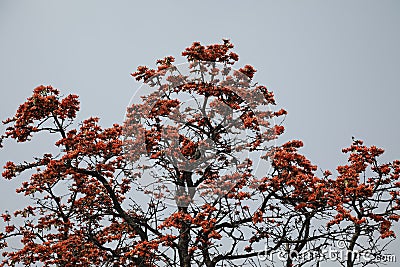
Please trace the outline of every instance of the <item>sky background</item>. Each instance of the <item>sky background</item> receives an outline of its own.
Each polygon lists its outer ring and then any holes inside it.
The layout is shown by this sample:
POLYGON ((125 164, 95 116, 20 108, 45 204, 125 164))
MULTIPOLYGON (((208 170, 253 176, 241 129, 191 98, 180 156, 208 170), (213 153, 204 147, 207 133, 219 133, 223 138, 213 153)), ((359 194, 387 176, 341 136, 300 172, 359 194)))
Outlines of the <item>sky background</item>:
MULTIPOLYGON (((131 97, 140 85, 130 75, 138 65, 154 66, 155 60, 168 55, 175 55, 177 64, 185 62, 180 53, 194 41, 210 44, 221 42, 221 38, 230 38, 241 59, 235 68, 251 63, 258 71, 254 79, 274 91, 278 108, 285 108, 289 113, 284 123, 286 132, 277 143, 300 138, 306 146, 300 151, 322 169, 333 169, 347 160, 340 150, 350 145, 352 136, 365 140, 366 144, 379 146, 387 150, 381 161, 400 159, 399 91, 400 63, 400 1, 393 0, 325 1, 142 1, 28 1, 0 0, 0 120, 13 115, 19 104, 31 95, 33 89, 40 84, 53 85, 66 95, 70 93, 79 94, 81 103, 80 121, 91 116, 101 117, 101 125, 107 127, 123 121, 125 110, 131 97)), ((0 151, 0 162, 2 166, 9 160, 23 161, 54 149, 50 143, 51 138, 40 136, 31 143, 23 145, 7 142, 5 148, 0 151)), ((0 181, 0 212, 14 209, 23 205, 22 197, 15 194, 15 188, 23 181, 22 177, 12 181, 0 181)))

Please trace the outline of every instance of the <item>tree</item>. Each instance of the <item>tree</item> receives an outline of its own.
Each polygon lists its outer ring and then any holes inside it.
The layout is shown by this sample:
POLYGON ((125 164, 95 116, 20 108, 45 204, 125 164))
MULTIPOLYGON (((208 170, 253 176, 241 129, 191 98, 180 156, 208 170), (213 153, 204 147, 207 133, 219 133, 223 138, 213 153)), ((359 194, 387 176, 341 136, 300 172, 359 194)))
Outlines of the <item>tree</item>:
POLYGON ((29 142, 33 135, 41 132, 60 135, 55 145, 60 149, 56 155, 48 153, 29 162, 18 163, 8 162, 4 168, 3 177, 9 180, 27 171, 35 172, 16 191, 33 200, 31 205, 21 210, 3 214, 4 230, 0 235, 3 260, 0 266, 6 266, 42 264, 46 266, 226 266, 255 266, 267 261, 274 266, 301 266, 307 264, 318 266, 322 261, 331 260, 323 251, 339 242, 350 251, 337 260, 344 266, 365 265, 378 262, 378 256, 385 251, 385 239, 395 237, 391 224, 399 219, 400 197, 400 161, 378 164, 378 157, 384 152, 381 148, 363 146, 362 141, 356 140, 343 152, 350 153, 349 165, 339 166, 336 179, 327 170, 318 178, 317 167, 297 151, 303 146, 302 141, 294 140, 278 146, 274 142, 283 131, 283 126, 274 122, 287 113, 282 109, 273 111, 270 107, 275 105, 274 94, 265 87, 253 81, 256 70, 250 64, 236 70, 232 68, 239 56, 230 50, 234 47, 228 39, 219 44, 204 46, 196 41, 182 53, 189 63, 176 66, 172 56, 157 61, 157 69, 140 66, 132 75, 144 84, 133 103, 128 107, 124 124, 103 129, 96 118, 89 118, 75 127, 76 114, 80 104, 76 95, 61 96, 58 90, 50 86, 40 86, 34 89, 32 96, 18 108, 15 116, 4 121, 8 126, 0 141, 11 138, 19 142, 29 142), (370 252, 372 256, 363 261, 358 261, 354 252, 355 248, 361 253, 370 252), (17 249, 8 249, 8 242, 17 239, 20 245, 17 249), (282 252, 286 253, 282 261, 274 255, 282 252), (314 258, 304 257, 305 253, 313 253, 314 258))

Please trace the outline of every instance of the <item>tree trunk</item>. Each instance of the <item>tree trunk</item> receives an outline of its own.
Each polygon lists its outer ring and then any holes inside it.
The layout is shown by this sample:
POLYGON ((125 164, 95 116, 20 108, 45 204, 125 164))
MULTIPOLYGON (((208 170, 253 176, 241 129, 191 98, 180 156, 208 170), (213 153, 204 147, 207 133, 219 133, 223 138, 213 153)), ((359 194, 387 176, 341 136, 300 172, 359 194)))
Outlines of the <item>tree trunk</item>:
MULTIPOLYGON (((180 267, 191 267, 191 258, 189 254, 190 231, 191 227, 191 223, 187 221, 182 221, 182 226, 179 230, 178 250, 180 262, 180 267)), ((178 183, 179 188, 177 193, 178 197, 183 196, 188 196, 188 195, 192 198, 193 183, 191 179, 192 173, 190 172, 184 171, 180 180, 180 183, 178 183), (187 188, 185 190, 185 182, 187 188)), ((176 204, 178 204, 178 211, 188 214, 188 208, 189 202, 184 201, 185 203, 180 201, 176 204)))

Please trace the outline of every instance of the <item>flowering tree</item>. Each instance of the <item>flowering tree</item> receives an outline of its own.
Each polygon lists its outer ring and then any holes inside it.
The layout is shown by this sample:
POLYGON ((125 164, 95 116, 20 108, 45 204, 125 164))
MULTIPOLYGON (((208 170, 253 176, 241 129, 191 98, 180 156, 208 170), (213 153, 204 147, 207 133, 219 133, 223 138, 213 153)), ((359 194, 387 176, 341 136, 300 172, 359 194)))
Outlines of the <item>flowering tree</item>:
POLYGON ((286 114, 286 110, 271 110, 275 103, 273 92, 253 81, 255 70, 250 64, 236 70, 232 68, 239 56, 230 50, 234 47, 227 39, 221 44, 204 46, 196 42, 181 54, 187 58, 187 64, 175 65, 173 56, 157 61, 157 69, 140 66, 132 75, 144 84, 128 107, 124 124, 103 129, 96 118, 89 118, 76 127, 74 121, 80 104, 76 95, 61 96, 58 90, 50 86, 37 86, 30 98, 18 108, 15 116, 4 121, 9 126, 0 141, 10 138, 20 142, 29 142, 34 134, 42 132, 59 135, 59 140, 55 143, 60 152, 36 157, 30 162, 16 163, 8 162, 4 168, 3 178, 10 179, 31 170, 30 179, 23 182, 17 192, 34 200, 30 206, 12 213, 3 213, 4 229, 0 234, 0 247, 3 251, 0 266, 30 265, 41 264, 45 266, 222 266, 265 265, 264 260, 274 266, 287 266, 318 265, 329 258, 322 252, 338 242, 350 252, 337 261, 346 267, 378 263, 377 257, 386 249, 384 239, 395 237, 391 224, 399 219, 400 198, 399 188, 400 160, 381 165, 377 159, 384 151, 378 148, 365 146, 358 139, 343 152, 350 153, 349 165, 339 166, 337 178, 326 170, 319 178, 316 166, 297 151, 304 144, 296 139, 277 147, 274 141, 285 130, 274 122, 286 114), (369 252, 371 257, 359 262, 354 252, 356 248, 361 253, 369 252), (273 256, 284 251, 287 255, 281 259, 273 256), (313 258, 302 257, 305 252, 312 252, 313 258), (15 249, 8 247, 11 242, 20 244, 15 249))

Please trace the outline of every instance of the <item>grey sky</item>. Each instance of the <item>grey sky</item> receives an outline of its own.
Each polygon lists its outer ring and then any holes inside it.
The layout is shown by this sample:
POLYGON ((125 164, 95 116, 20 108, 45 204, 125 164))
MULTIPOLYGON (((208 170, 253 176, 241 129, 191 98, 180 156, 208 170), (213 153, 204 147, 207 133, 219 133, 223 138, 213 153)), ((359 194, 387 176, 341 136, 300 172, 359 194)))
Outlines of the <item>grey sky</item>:
MULTIPOLYGON (((184 62, 179 53, 194 41, 200 41, 204 44, 220 42, 221 38, 230 38, 240 58, 238 66, 251 63, 258 71, 254 79, 275 91, 278 106, 287 109, 289 113, 284 123, 287 131, 278 143, 294 138, 304 140, 305 148, 301 151, 323 169, 332 169, 346 161, 340 150, 351 143, 351 135, 364 140, 369 145, 373 144, 386 149, 385 161, 400 159, 399 93, 400 61, 400 1, 374 0, 340 1, 138 1, 25 1, 1 0, 0 5, 0 84, 1 96, 0 119, 13 115, 16 109, 31 93, 34 87, 41 84, 50 84, 59 89, 65 94, 74 93, 80 95, 81 105, 80 120, 97 115, 105 127, 115 122, 121 123, 130 98, 139 85, 129 74, 139 65, 154 65, 154 61, 167 55, 176 56, 178 64, 184 62)), ((47 138, 37 138, 40 144, 16 145, 12 142, 7 142, 7 147, 0 151, 0 163, 2 167, 7 160, 30 160, 35 151, 45 149, 47 138)), ((15 186, 22 181, 19 177, 16 182, 0 181, 0 211, 12 210, 22 202, 14 193, 15 186)))

